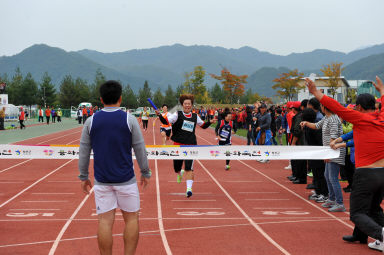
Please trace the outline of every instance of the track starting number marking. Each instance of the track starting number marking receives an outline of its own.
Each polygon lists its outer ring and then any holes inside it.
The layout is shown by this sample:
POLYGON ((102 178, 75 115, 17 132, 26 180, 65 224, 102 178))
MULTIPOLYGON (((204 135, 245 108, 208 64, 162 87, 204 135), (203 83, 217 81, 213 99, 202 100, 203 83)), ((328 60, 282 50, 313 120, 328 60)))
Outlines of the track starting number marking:
POLYGON ((179 212, 175 213, 178 215, 187 216, 218 216, 223 215, 226 213, 224 212, 204 212, 188 211, 182 211, 184 212, 179 212))
POLYGON ((50 217, 54 216, 54 213, 15 213, 11 212, 13 213, 7 213, 6 216, 11 217, 38 217, 36 216, 50 217))
POLYGON ((285 211, 281 212, 275 211, 262 211, 262 214, 265 215, 270 215, 274 216, 279 215, 307 215, 311 213, 307 212, 293 211, 285 211))

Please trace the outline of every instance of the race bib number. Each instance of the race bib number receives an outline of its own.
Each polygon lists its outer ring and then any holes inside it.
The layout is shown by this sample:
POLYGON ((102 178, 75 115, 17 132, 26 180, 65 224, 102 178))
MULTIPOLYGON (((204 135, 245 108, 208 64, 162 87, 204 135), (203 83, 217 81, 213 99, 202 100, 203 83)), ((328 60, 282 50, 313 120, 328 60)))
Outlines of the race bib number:
POLYGON ((185 120, 183 121, 182 130, 184 130, 189 132, 193 132, 195 123, 190 121, 185 120))
POLYGON ((221 130, 220 135, 220 137, 222 137, 226 139, 229 137, 230 132, 226 130, 221 130))

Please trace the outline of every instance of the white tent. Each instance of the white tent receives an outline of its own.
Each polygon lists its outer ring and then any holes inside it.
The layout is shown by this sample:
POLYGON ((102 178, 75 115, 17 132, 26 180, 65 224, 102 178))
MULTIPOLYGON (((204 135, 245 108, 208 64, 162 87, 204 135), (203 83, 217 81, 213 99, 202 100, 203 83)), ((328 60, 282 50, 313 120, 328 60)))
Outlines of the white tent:
POLYGON ((5 120, 18 120, 19 110, 20 109, 16 106, 12 104, 2 104, 4 105, 0 105, 1 108, 5 107, 5 120))

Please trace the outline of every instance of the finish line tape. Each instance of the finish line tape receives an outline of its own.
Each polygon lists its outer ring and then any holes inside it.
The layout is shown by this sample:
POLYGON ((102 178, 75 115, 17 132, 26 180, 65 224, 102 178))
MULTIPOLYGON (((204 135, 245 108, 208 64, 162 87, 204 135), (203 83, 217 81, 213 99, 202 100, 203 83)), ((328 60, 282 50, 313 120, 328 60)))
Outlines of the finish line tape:
MULTIPOLYGON (((299 159, 316 160, 338 158, 341 151, 332 149, 328 146, 228 146, 206 145, 187 146, 179 145, 167 145, 163 146, 155 145, 146 145, 148 159, 152 160, 157 159, 188 159, 211 160, 252 160, 261 159, 276 160, 299 159)), ((79 159, 79 145, 16 145, 0 144, 0 159, 79 159)), ((93 158, 93 153, 90 157, 93 158)))

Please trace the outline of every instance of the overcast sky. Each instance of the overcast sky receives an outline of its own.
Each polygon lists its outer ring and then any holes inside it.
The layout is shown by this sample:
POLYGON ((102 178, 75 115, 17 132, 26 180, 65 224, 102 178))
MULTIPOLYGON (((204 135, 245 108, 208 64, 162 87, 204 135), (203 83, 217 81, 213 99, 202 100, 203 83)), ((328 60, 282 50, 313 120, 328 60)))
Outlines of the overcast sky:
POLYGON ((294 52, 306 52, 320 48, 348 52, 366 46, 384 43, 384 0, 213 0, 0 0, 1 19, 0 28, 0 55, 13 55, 34 44, 43 43, 70 51, 89 49, 105 52, 117 52, 135 49, 151 48, 178 43, 186 45, 202 45, 221 46, 227 48, 237 48, 248 46, 264 51, 284 55, 294 52))

